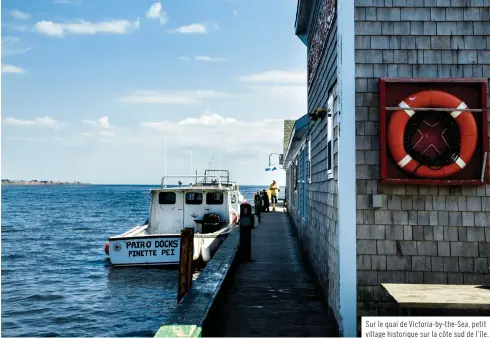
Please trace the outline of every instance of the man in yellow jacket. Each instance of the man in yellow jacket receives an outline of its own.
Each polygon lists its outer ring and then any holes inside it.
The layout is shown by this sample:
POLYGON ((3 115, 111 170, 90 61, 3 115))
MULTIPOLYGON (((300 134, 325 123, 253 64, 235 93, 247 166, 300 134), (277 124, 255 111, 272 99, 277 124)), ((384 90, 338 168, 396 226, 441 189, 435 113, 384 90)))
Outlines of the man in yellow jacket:
POLYGON ((275 207, 277 203, 277 199, 278 193, 280 190, 279 186, 274 179, 273 182, 270 186, 269 189, 271 193, 271 197, 272 203, 273 211, 275 211, 275 207))

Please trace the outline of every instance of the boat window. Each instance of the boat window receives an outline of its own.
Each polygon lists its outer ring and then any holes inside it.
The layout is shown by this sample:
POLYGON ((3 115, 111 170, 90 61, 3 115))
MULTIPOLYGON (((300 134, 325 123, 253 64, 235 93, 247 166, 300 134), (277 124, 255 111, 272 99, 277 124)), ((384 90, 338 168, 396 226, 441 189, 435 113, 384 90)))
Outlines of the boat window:
POLYGON ((231 199, 231 203, 236 203, 236 196, 234 195, 232 195, 231 199))
POLYGON ((186 195, 185 200, 186 198, 186 204, 202 204, 203 197, 202 193, 194 192, 187 192, 186 195))
POLYGON ((160 192, 159 195, 159 204, 175 204, 176 202, 176 194, 173 192, 160 192))
POLYGON ((210 205, 214 205, 223 204, 223 193, 219 192, 215 193, 207 193, 206 196, 206 204, 210 205))

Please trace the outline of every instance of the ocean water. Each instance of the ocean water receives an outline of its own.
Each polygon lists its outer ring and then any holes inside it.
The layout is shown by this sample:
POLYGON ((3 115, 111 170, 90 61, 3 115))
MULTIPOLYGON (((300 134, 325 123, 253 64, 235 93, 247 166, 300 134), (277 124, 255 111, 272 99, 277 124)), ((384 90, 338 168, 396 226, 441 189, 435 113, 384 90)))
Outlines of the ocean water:
MULTIPOLYGON (((1 205, 2 257, 1 302, 1 336, 153 336, 176 306, 177 270, 158 268, 111 268, 103 249, 108 237, 121 233, 147 220, 149 207, 149 189, 157 186, 118 185, 58 186, 21 186, 3 185, 1 205)), ((267 188, 262 186, 241 186, 241 192, 247 200, 252 201, 254 192, 267 188)))

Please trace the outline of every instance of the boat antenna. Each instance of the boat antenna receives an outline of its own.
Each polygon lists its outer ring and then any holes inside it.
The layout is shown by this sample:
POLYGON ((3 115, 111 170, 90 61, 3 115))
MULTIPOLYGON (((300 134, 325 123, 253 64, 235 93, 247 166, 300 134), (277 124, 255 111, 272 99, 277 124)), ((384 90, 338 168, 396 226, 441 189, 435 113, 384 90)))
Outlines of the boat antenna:
POLYGON ((209 164, 209 171, 211 168, 211 166, 215 156, 214 154, 209 164))
POLYGON ((166 155, 167 139, 167 133, 165 133, 164 144, 164 160, 165 164, 164 169, 164 176, 166 176, 167 172, 167 162, 166 155))
POLYGON ((193 150, 191 146, 190 153, 190 171, 189 175, 191 179, 192 176, 192 152, 193 150))

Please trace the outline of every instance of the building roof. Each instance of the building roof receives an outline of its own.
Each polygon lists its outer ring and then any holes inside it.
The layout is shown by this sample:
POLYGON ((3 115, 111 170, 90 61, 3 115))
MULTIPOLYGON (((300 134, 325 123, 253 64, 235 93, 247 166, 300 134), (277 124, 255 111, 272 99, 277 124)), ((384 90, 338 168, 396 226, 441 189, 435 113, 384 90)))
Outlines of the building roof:
POLYGON ((285 155, 287 151, 289 144, 290 139, 293 128, 296 121, 294 120, 284 120, 284 135, 283 154, 285 155))
POLYGON ((298 0, 296 16, 295 29, 295 35, 299 35, 307 34, 310 15, 315 0, 298 0))
POLYGON ((284 155, 284 167, 287 167, 289 163, 293 160, 293 156, 294 156, 301 145, 304 138, 308 130, 309 118, 308 114, 302 115, 302 117, 295 121, 293 128, 291 132, 288 145, 284 155))

